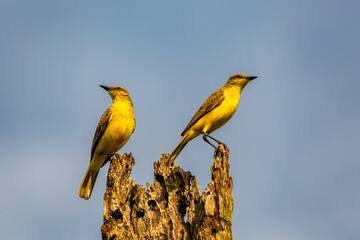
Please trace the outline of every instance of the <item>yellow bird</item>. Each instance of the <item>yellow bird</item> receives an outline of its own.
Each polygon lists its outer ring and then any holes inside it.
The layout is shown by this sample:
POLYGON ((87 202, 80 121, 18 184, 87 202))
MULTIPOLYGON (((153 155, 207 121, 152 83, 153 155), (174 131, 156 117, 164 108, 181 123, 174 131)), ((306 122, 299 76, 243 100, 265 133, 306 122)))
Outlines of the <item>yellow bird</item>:
POLYGON ((113 86, 109 87, 102 85, 99 86, 103 88, 108 92, 114 102, 103 114, 98 124, 94 137, 91 150, 91 158, 90 163, 80 187, 79 192, 79 196, 85 199, 89 199, 99 171, 101 167, 105 165, 109 157, 116 153, 119 149, 123 147, 128 140, 135 129, 135 120, 133 110, 133 103, 128 92, 125 88, 118 86, 113 86))
POLYGON ((249 82, 258 77, 254 76, 249 76, 242 74, 236 74, 231 76, 225 85, 209 96, 206 100, 200 107, 191 120, 181 135, 182 137, 180 141, 170 155, 169 160, 169 165, 172 165, 174 161, 179 154, 188 142, 200 135, 203 134, 203 140, 216 149, 216 147, 206 138, 209 137, 219 144, 223 143, 209 135, 211 133, 225 124, 234 114, 237 108, 240 98, 240 94, 242 90, 249 82))

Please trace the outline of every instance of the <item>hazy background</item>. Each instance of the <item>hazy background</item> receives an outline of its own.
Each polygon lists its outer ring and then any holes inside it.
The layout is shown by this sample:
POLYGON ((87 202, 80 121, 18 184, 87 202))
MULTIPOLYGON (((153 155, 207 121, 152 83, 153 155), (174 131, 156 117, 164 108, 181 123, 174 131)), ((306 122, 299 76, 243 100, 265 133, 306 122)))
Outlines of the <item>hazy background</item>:
MULTIPOLYGON (((171 152, 180 139, 180 134, 197 109, 208 96, 223 85, 232 74, 239 73, 259 76, 242 93, 238 111, 227 125, 212 135, 228 144, 230 151, 230 165, 234 183, 233 194, 234 200, 233 229, 234 239, 259 240, 315 240, 360 239, 360 83, 359 78, 360 56, 360 1, 343 0, 259 1, 43 1, 1 0, 0 5, 0 151, 1 155, 0 182, 0 230, 2 239, 100 239, 107 165, 101 171, 91 199, 86 201, 78 197, 78 189, 89 162, 91 143, 99 118, 111 103, 110 97, 97 85, 120 85, 129 90, 134 103, 137 127, 130 140, 120 152, 132 152, 136 160, 132 176, 140 184, 153 181, 153 164, 163 152, 171 152)), ((210 146, 198 138, 189 143, 177 160, 180 166, 197 176, 202 191, 209 181, 213 152, 210 146)))

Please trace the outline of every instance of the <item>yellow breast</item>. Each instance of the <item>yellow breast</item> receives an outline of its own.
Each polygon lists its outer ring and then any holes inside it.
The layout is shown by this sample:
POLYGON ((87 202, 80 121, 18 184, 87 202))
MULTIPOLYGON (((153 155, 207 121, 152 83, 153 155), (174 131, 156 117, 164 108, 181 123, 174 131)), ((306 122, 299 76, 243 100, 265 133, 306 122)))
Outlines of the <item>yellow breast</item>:
POLYGON ((207 132, 210 133, 214 131, 222 126, 229 121, 236 111, 239 102, 240 96, 240 91, 224 91, 225 97, 221 105, 216 108, 210 113, 209 114, 208 118, 210 119, 206 125, 205 123, 205 128, 208 128, 207 132))
POLYGON ((135 128, 135 120, 133 112, 133 108, 131 104, 122 102, 120 103, 114 103, 110 108, 111 112, 111 116, 109 122, 109 124, 102 138, 99 143, 99 152, 114 153, 116 152, 127 142, 135 128))
POLYGON ((217 107, 207 114, 205 115, 191 128, 192 132, 192 136, 194 137, 205 132, 209 134, 222 126, 229 121, 236 111, 239 102, 240 96, 240 88, 235 87, 224 90, 224 99, 222 103, 217 107))

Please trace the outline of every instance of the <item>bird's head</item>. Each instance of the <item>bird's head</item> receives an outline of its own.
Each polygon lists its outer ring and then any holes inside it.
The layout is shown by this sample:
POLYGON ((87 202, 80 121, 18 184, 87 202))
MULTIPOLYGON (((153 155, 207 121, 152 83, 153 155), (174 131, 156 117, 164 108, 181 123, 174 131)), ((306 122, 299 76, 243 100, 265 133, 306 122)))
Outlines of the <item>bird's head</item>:
POLYGON ((110 87, 103 85, 98 85, 107 91, 111 97, 113 101, 113 102, 125 100, 130 98, 128 91, 124 88, 120 86, 110 86, 110 87))
POLYGON ((228 79, 227 85, 236 85, 242 87, 240 88, 244 88, 248 82, 252 81, 252 80, 257 78, 257 76, 248 76, 244 74, 236 74, 232 76, 228 79))

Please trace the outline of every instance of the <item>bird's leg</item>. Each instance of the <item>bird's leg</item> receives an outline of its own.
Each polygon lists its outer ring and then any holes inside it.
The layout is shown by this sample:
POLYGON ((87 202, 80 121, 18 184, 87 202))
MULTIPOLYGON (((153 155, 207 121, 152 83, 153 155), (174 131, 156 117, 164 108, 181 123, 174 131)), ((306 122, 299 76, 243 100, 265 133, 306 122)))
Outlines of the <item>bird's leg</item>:
POLYGON ((220 141, 211 136, 212 135, 207 134, 207 136, 211 138, 213 140, 219 144, 225 144, 220 141))
POLYGON ((100 155, 106 155, 110 157, 114 155, 116 155, 116 153, 113 153, 101 152, 100 155))
POLYGON ((216 139, 207 133, 202 133, 204 134, 203 139, 210 144, 215 148, 213 144, 209 143, 207 139, 205 138, 209 137, 220 145, 220 144, 224 145, 224 146, 228 151, 228 149, 225 143, 222 142, 216 139))
POLYGON ((225 149, 225 150, 229 151, 229 150, 226 145, 226 144, 218 140, 211 136, 207 133, 203 133, 203 137, 204 141, 205 141, 215 148, 214 154, 214 158, 216 158, 217 154, 219 151, 219 147, 220 146, 216 147, 211 143, 208 141, 207 137, 209 137, 213 140, 217 142, 219 145, 223 145, 225 149))
MULTIPOLYGON (((113 157, 121 157, 116 155, 119 155, 116 153, 109 153, 103 152, 99 154, 102 155, 106 155, 107 157, 106 161, 111 161, 110 162, 113 160, 113 157)), ((106 162, 103 164, 105 165, 106 162)))
POLYGON ((203 140, 209 144, 214 148, 216 149, 216 146, 211 143, 207 138, 207 136, 210 136, 206 133, 203 133, 203 140))
POLYGON ((216 139, 210 135, 208 133, 208 137, 209 137, 213 140, 217 142, 220 146, 221 143, 227 151, 229 150, 226 145, 226 144, 216 139))

